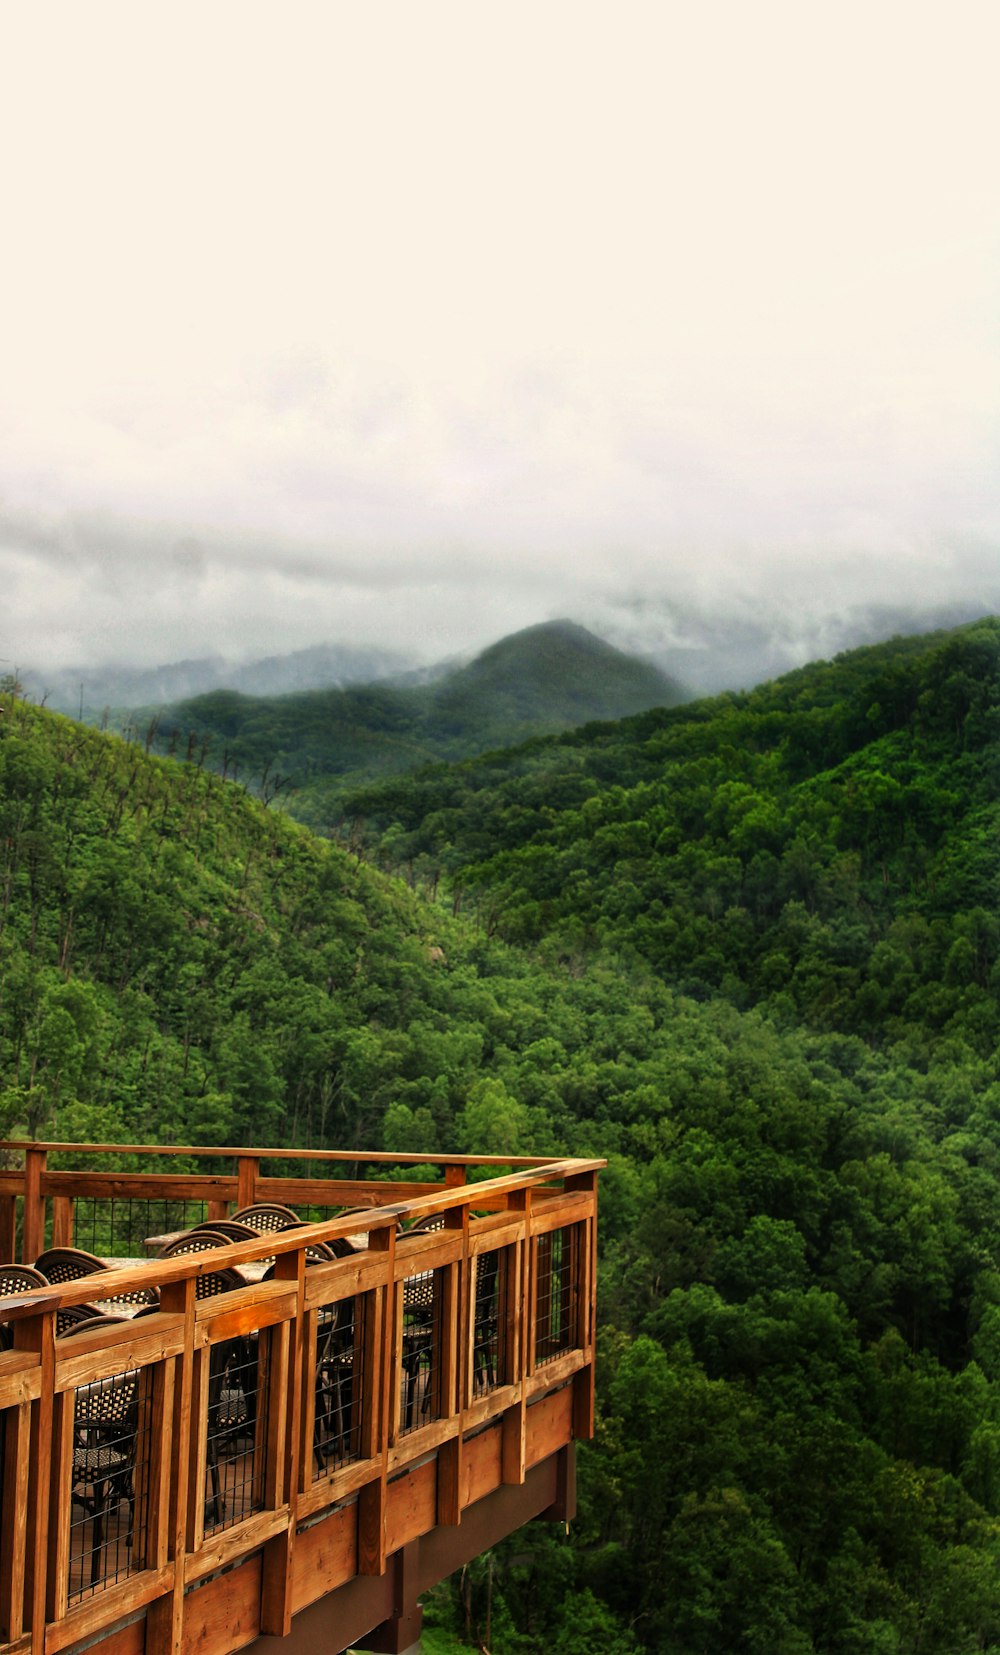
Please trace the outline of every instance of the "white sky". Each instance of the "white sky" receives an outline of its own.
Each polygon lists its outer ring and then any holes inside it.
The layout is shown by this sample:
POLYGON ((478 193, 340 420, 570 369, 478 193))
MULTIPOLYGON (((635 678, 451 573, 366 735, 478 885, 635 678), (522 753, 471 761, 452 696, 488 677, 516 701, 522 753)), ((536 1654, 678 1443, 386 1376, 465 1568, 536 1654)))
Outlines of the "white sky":
POLYGON ((983 611, 1000 608, 1000 472, 998 468, 998 9, 995 3, 695 0, 602 4, 261 0, 0 0, 0 657, 26 664, 273 652, 333 639, 384 643, 431 658, 556 614, 623 628, 637 605, 813 618, 873 604, 966 602, 983 611))

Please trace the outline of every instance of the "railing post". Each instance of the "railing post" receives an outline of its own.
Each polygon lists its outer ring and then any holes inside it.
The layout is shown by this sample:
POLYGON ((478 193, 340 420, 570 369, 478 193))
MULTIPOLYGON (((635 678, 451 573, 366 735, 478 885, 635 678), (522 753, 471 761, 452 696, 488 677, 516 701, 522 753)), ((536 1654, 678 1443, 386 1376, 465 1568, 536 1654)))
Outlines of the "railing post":
MULTIPOLYGON (((261 1633, 287 1637, 292 1623, 292 1575, 299 1487, 302 1479, 300 1456, 304 1452, 301 1431, 305 1255, 305 1249, 277 1256, 274 1278, 296 1283, 298 1297, 297 1312, 290 1330, 285 1362, 279 1362, 269 1388, 270 1427, 268 1434, 268 1452, 274 1464, 268 1466, 269 1505, 289 1504, 288 1528, 265 1543, 263 1555, 260 1624, 261 1633), (280 1377, 280 1388, 274 1381, 280 1377)), ((282 1336, 284 1327, 272 1329, 272 1339, 282 1336)))
POLYGON ((183 1648, 186 1543, 190 1498, 190 1484, 196 1287, 194 1276, 161 1288, 160 1306, 163 1311, 181 1312, 185 1319, 183 1354, 173 1359, 176 1364, 172 1399, 173 1405, 170 1472, 172 1493, 170 1508, 170 1553, 174 1568, 173 1584, 166 1594, 148 1606, 144 1655, 179 1655, 183 1648))
POLYGON ((237 1162, 237 1210, 241 1210, 245 1207, 255 1203, 257 1199, 257 1184, 259 1176, 260 1158, 252 1155, 239 1155, 237 1162))
POLYGON ((52 1243, 53 1247, 68 1247, 73 1245, 74 1204, 73 1197, 55 1196, 53 1200, 53 1212, 52 1243))
POLYGON ((524 1483, 526 1470, 526 1386, 530 1332, 528 1320, 530 1301, 529 1267, 530 1263, 531 1190, 514 1191, 509 1198, 509 1208, 523 1214, 523 1234, 515 1248, 515 1265, 511 1278, 512 1300, 508 1312, 511 1324, 508 1336, 511 1355, 511 1374, 518 1386, 518 1398, 502 1415, 501 1473, 504 1484, 520 1485, 524 1483))
POLYGON ((457 1433, 439 1446, 437 1481, 437 1520, 440 1525, 457 1526, 461 1521, 463 1441, 462 1415, 467 1402, 468 1333, 469 1321, 465 1307, 469 1299, 467 1287, 470 1277, 469 1232, 469 1207, 466 1203, 445 1213, 444 1226, 446 1231, 461 1231, 463 1242, 460 1262, 446 1266, 442 1316, 441 1380, 440 1398, 443 1412, 457 1414, 459 1423, 457 1433))
POLYGON ((16 1206, 17 1196, 0 1196, 0 1262, 12 1264, 15 1260, 16 1206))
POLYGON ((583 1190, 591 1195, 591 1212, 585 1221, 577 1226, 578 1244, 574 1249, 576 1341, 588 1356, 588 1364, 573 1377, 573 1433, 575 1438, 588 1440, 593 1437, 595 1426, 595 1388, 596 1268, 597 1172, 588 1172, 566 1180, 566 1189, 583 1190))
POLYGON ((371 1399, 370 1419, 363 1421, 364 1442, 362 1451, 365 1457, 381 1459, 380 1475, 358 1491, 358 1574, 381 1576, 386 1570, 386 1511, 388 1468, 390 1403, 393 1385, 398 1388, 397 1364, 393 1359, 393 1328, 395 1312, 395 1227, 389 1226, 372 1232, 369 1241, 369 1252, 385 1254, 386 1284, 375 1290, 375 1313, 367 1343, 364 1394, 371 1399))
POLYGON ((50 1506, 52 1493, 52 1455, 54 1432, 55 1379, 55 1315, 54 1311, 15 1323, 13 1348, 35 1351, 40 1354, 40 1393, 32 1417, 27 1511, 24 1516, 27 1538, 24 1621, 31 1627, 31 1650, 44 1650, 47 1600, 47 1572, 50 1506))
POLYGON ((25 1264, 32 1264, 44 1249, 45 1209, 42 1191, 42 1180, 47 1166, 47 1150, 30 1146, 25 1152, 25 1171, 22 1258, 25 1264))

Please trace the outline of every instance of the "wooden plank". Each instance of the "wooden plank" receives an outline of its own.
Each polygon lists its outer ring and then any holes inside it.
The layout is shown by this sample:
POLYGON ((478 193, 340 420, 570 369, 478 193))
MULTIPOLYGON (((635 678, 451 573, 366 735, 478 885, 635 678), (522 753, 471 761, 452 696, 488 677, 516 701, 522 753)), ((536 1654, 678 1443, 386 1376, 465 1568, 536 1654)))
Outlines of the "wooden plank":
POLYGON ((522 1390, 520 1385, 502 1387, 470 1402, 464 1413, 464 1426, 467 1431, 474 1430, 503 1414, 519 1402, 522 1390))
POLYGON ((407 1543, 434 1528, 436 1524, 437 1494, 435 1460, 431 1460, 391 1480, 388 1486, 386 1524, 386 1551, 390 1555, 407 1543))
POLYGON ((543 1397, 528 1408, 526 1427, 526 1458, 529 1469, 572 1442, 572 1388, 567 1385, 543 1397))
POLYGON ((463 1472, 463 1504, 467 1507, 497 1489, 504 1480, 502 1473, 503 1449, 501 1424, 495 1423, 484 1430, 466 1436, 463 1472))
POLYGON ((526 1379, 526 1391, 529 1404, 533 1398, 547 1390, 565 1383, 583 1369, 587 1362, 587 1356, 580 1350, 571 1350, 563 1355, 552 1359, 539 1367, 526 1379))
MULTIPOLYGON (((189 1553, 185 1561, 185 1581, 188 1586, 258 1550, 288 1526, 288 1506, 272 1511, 259 1512, 228 1529, 221 1529, 205 1536, 198 1549, 189 1553)), ((259 1608, 256 1619, 260 1626, 259 1608)))
POLYGON ((405 1233, 397 1238, 395 1276, 397 1282, 429 1270, 441 1268, 456 1262, 464 1256, 465 1244, 460 1226, 455 1232, 446 1230, 409 1236, 405 1233))
POLYGON ((333 1513, 326 1519, 315 1524, 299 1535, 295 1555, 292 1586, 292 1603, 295 1614, 342 1585, 357 1574, 357 1505, 348 1505, 333 1513))
POLYGON ((41 1373, 40 1358, 38 1351, 20 1350, 0 1353, 0 1409, 12 1408, 37 1399, 40 1393, 41 1373))
POLYGON ((305 1281, 304 1302, 309 1309, 316 1309, 385 1285, 387 1280, 386 1253, 375 1249, 333 1263, 316 1265, 308 1270, 305 1281))
POLYGON ((326 1474, 305 1491, 300 1491, 298 1502, 298 1515, 301 1522, 326 1508, 334 1506, 357 1492, 365 1483, 378 1480, 381 1474, 381 1459, 375 1460, 360 1460, 326 1474))
POLYGON ((236 1193, 236 1179, 230 1176, 161 1174, 141 1174, 49 1171, 42 1176, 41 1189, 45 1196, 66 1196, 108 1200, 119 1199, 166 1201, 179 1203, 219 1201, 228 1203, 236 1193))
MULTIPOLYGON (((391 1166, 432 1164, 437 1166, 476 1167, 487 1165, 537 1167, 547 1167, 555 1161, 553 1157, 526 1157, 465 1155, 455 1153, 428 1155, 416 1152, 403 1153, 360 1150, 292 1149, 286 1147, 258 1146, 253 1151, 261 1159, 302 1162, 352 1163, 358 1166, 386 1164, 391 1166)), ((140 1144, 124 1145, 107 1142, 86 1142, 12 1139, 0 1141, 0 1149, 23 1153, 28 1146, 52 1152, 66 1152, 78 1157, 90 1155, 128 1155, 138 1157, 173 1157, 223 1159, 235 1159, 247 1153, 246 1146, 228 1146, 140 1144)), ((574 1164, 584 1167, 606 1165, 604 1161, 580 1161, 574 1164)))
POLYGON ((272 1281, 206 1298, 199 1301, 196 1313, 196 1342, 209 1341, 214 1343, 239 1337, 289 1319, 295 1315, 298 1307, 298 1292, 286 1282, 272 1281))
POLYGON ((178 1355, 184 1348, 184 1324, 174 1316, 167 1327, 148 1333, 152 1318, 74 1334, 69 1343, 59 1339, 56 1344, 57 1359, 54 1382, 56 1392, 74 1390, 81 1385, 178 1355))
POLYGON ((72 1475, 75 1392, 55 1397, 53 1412, 52 1447, 52 1468, 49 1492, 53 1509, 49 1524, 46 1610, 47 1620, 60 1620, 67 1611, 70 1562, 70 1534, 72 1510, 72 1475))
POLYGON ((457 1416, 433 1421, 424 1426, 405 1433, 398 1443, 389 1448, 389 1474, 397 1474, 419 1460, 434 1452, 442 1445, 458 1439, 461 1434, 461 1422, 457 1416))
POLYGON ((533 1206, 532 1233, 539 1236, 574 1223, 585 1221, 593 1216, 594 1200, 592 1195, 579 1192, 572 1192, 556 1197, 536 1196, 533 1206))
POLYGON ((259 1616, 261 1573, 261 1557, 257 1555, 250 1558, 242 1565, 201 1584, 186 1596, 184 1603, 183 1637, 178 1647, 178 1655, 214 1655, 222 1650, 235 1651, 253 1642, 259 1634, 259 1616))
POLYGON ((525 1223, 522 1213, 505 1211, 485 1218, 477 1218, 471 1221, 469 1249, 471 1256, 475 1257, 499 1247, 515 1245, 525 1234, 525 1223))
MULTIPOLYGON (((106 1588, 69 1611, 63 1619, 47 1626, 44 1645, 45 1655, 51 1655, 74 1644, 97 1638, 103 1629, 112 1627, 126 1615, 140 1610, 160 1598, 169 1585, 172 1572, 165 1570, 158 1573, 151 1571, 131 1576, 128 1580, 106 1588)), ((100 1655, 105 1655, 106 1641, 102 1638, 97 1647, 100 1655)), ((113 1634, 106 1640, 112 1647, 113 1634)))

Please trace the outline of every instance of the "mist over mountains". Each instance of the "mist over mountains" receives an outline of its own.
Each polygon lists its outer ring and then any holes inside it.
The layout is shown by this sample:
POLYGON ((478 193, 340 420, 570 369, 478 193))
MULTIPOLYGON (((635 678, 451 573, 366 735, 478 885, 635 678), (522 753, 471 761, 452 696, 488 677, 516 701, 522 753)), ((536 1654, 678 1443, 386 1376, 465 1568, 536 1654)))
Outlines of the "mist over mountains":
MULTIPOLYGON (((622 651, 651 663, 676 681, 686 697, 749 688, 799 666, 895 635, 910 635, 951 628, 973 620, 992 607, 988 599, 926 605, 907 604, 849 605, 843 611, 809 614, 775 601, 735 609, 722 593, 716 603, 694 606, 688 601, 635 595, 607 608, 575 616, 587 629, 622 651)), ((240 660, 220 653, 154 664, 131 657, 45 668, 13 660, 28 697, 88 722, 98 722, 105 710, 167 705, 222 689, 262 697, 387 681, 406 686, 431 683, 475 658, 474 646, 428 664, 413 653, 374 642, 328 641, 303 648, 240 660)))

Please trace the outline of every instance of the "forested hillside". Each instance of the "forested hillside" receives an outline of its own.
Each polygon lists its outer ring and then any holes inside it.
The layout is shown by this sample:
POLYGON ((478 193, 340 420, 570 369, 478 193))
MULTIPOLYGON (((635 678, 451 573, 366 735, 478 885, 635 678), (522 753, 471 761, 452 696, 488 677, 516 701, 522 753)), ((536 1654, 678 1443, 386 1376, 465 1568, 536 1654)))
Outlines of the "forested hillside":
POLYGON ((535 626, 497 642, 470 662, 424 684, 373 683, 280 696, 253 696, 222 689, 135 719, 141 728, 156 720, 160 743, 172 751, 205 750, 212 767, 241 777, 267 795, 279 785, 291 789, 289 809, 300 819, 321 830, 327 828, 345 784, 412 770, 417 765, 474 754, 540 733, 561 730, 595 718, 615 718, 653 706, 674 703, 684 697, 680 686, 657 668, 614 649, 581 627, 564 620, 535 626))
POLYGON ((581 1452, 581 1514, 569 1538, 541 1526, 468 1571, 462 1591, 431 1606, 440 1629, 483 1637, 489 1598, 492 1654, 963 1655, 1000 1648, 1000 1080, 996 908, 1000 627, 989 622, 943 637, 893 643, 802 672, 755 692, 597 727, 358 796, 344 831, 404 874, 396 880, 275 813, 195 762, 172 763, 4 696, 0 716, 0 1084, 7 1129, 82 1136, 603 1154, 600 1416, 596 1443, 581 1452))

